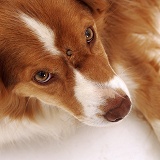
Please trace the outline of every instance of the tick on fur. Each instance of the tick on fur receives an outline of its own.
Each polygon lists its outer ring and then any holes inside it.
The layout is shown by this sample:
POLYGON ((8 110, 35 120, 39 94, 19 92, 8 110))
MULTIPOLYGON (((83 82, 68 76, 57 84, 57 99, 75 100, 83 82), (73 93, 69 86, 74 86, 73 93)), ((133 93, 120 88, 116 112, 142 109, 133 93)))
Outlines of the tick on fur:
POLYGON ((68 57, 69 55, 69 57, 72 56, 72 52, 69 48, 66 53, 68 57))

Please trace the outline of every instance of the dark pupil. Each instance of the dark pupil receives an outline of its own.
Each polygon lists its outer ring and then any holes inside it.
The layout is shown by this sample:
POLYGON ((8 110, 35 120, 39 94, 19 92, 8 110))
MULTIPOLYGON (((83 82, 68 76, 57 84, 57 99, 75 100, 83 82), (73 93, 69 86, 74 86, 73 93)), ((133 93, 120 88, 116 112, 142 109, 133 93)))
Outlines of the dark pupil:
POLYGON ((90 30, 89 29, 85 31, 87 32, 85 34, 87 38, 90 38, 92 34, 90 30))
POLYGON ((47 75, 45 74, 47 73, 42 71, 38 73, 39 78, 43 78, 42 79, 46 77, 47 75))

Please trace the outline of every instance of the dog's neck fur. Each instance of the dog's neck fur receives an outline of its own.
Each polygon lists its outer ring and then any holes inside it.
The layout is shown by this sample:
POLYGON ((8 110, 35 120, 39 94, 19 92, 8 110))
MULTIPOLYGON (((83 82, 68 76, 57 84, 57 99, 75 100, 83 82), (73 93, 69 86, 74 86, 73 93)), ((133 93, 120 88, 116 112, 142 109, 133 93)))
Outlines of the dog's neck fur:
POLYGON ((3 147, 4 143, 5 145, 12 144, 16 144, 20 139, 22 143, 28 141, 32 140, 33 141, 34 139, 37 140, 42 137, 53 138, 57 140, 61 140, 63 138, 67 137, 73 133, 77 126, 78 122, 74 117, 59 109, 55 107, 41 103, 37 102, 39 103, 36 104, 41 105, 41 111, 43 111, 43 115, 42 112, 38 114, 34 118, 34 122, 29 119, 24 117, 20 119, 14 119, 14 120, 10 117, 6 117, 1 120, 0 123, 0 131, 1 129, 0 136, 0 147, 3 147), (23 135, 23 139, 19 138, 23 135))

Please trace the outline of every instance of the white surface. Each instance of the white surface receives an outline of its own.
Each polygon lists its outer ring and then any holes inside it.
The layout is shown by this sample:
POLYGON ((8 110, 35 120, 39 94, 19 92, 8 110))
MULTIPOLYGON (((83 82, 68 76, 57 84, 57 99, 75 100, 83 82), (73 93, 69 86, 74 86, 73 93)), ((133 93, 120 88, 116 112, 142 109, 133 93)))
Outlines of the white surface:
POLYGON ((120 123, 106 128, 99 128, 84 126, 81 127, 77 130, 75 135, 59 143, 43 141, 30 144, 25 144, 18 145, 14 147, 6 147, 0 150, 0 160, 160 160, 160 145, 152 131, 145 121, 139 118, 133 113, 120 123))

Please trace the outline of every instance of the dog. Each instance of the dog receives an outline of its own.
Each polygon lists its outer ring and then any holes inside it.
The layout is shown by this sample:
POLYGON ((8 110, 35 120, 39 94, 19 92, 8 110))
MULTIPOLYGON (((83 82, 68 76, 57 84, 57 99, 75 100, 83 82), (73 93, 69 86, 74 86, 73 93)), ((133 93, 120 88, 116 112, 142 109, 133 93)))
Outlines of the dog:
POLYGON ((81 122, 87 125, 100 127, 104 127, 112 123, 122 120, 130 111, 132 105, 140 110, 153 127, 158 135, 159 115, 159 95, 160 90, 159 67, 159 53, 153 49, 158 49, 158 33, 152 12, 153 11, 158 14, 159 2, 148 0, 145 3, 140 0, 131 1, 123 0, 115 1, 99 0, 69 0, 65 1, 61 0, 0 0, 0 132, 0 145, 22 141, 39 136, 51 136, 55 138, 59 138, 68 134, 75 129, 77 123, 81 122), (153 51, 153 55, 149 54, 153 51))

